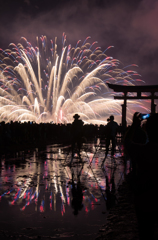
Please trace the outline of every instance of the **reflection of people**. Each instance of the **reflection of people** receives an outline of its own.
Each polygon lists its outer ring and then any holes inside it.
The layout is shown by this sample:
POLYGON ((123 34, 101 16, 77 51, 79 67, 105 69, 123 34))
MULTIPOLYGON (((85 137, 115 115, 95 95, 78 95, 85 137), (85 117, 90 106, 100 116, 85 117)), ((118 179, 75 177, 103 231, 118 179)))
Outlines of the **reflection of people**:
POLYGON ((77 183, 74 182, 74 175, 72 172, 72 186, 71 184, 72 188, 71 190, 72 194, 72 199, 71 203, 72 207, 74 210, 74 215, 77 215, 78 213, 83 207, 82 200, 83 202, 83 193, 82 189, 83 191, 82 186, 80 180, 80 173, 78 176, 77 183))
POLYGON ((76 114, 72 117, 74 117, 74 120, 72 124, 72 159, 74 155, 74 152, 76 144, 77 144, 77 152, 80 158, 80 151, 82 143, 83 126, 83 122, 80 118, 79 120, 80 116, 77 114, 76 114))
POLYGON ((158 114, 153 114, 147 119, 146 128, 148 138, 148 142, 144 144, 136 143, 134 141, 135 132, 140 123, 140 114, 135 114, 133 119, 133 123, 128 131, 125 136, 124 143, 126 152, 127 152, 134 164, 137 164, 137 176, 134 175, 135 179, 132 178, 131 184, 134 194, 135 207, 137 216, 140 239, 150 239, 150 240, 154 239, 154 227, 157 219, 158 213, 158 196, 157 192, 158 180, 157 174, 158 170, 158 160, 157 156, 158 146, 158 114))
POLYGON ((111 155, 113 156, 115 151, 116 143, 116 136, 118 128, 118 126, 117 122, 114 121, 114 117, 113 115, 110 116, 110 120, 106 126, 106 157, 109 151, 110 140, 111 142, 112 140, 112 146, 111 155))
POLYGON ((115 186, 114 175, 115 169, 112 174, 111 181, 110 179, 111 189, 110 188, 108 178, 108 176, 104 177, 106 178, 106 199, 107 197, 106 204, 107 210, 108 210, 115 205, 117 198, 116 200, 115 190, 115 186))

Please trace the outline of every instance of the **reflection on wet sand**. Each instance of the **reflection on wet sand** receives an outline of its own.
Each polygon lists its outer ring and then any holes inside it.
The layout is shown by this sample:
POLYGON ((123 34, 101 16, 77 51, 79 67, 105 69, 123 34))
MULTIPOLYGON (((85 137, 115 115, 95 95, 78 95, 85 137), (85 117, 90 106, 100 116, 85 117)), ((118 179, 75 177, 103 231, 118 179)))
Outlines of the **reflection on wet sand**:
POLYGON ((9 161, 2 158, 2 161, 0 187, 0 199, 6 198, 10 205, 18 204, 21 211, 24 211, 30 204, 34 204, 35 211, 44 212, 47 207, 47 209, 56 211, 56 201, 60 202, 61 206, 61 214, 63 215, 66 211, 65 206, 70 206, 72 199, 72 178, 73 180, 73 184, 77 184, 78 178, 80 178, 80 182, 82 186, 84 211, 88 212, 94 209, 95 205, 99 204, 101 198, 107 201, 107 189, 111 192, 116 184, 116 187, 122 177, 123 179, 124 167, 121 163, 121 159, 119 153, 115 161, 109 156, 106 161, 104 166, 100 166, 104 157, 104 150, 99 145, 89 144, 83 146, 81 154, 82 163, 78 160, 77 154, 74 156, 73 163, 71 168, 67 166, 71 159, 71 151, 69 146, 63 146, 57 145, 47 146, 46 150, 41 155, 37 148, 36 150, 25 158, 25 163, 17 167, 13 160, 9 161), (49 201, 49 206, 47 205, 49 201))
POLYGON ((34 214, 34 218, 37 216, 46 214, 50 216, 50 222, 59 220, 59 225, 61 225, 61 219, 65 219, 63 224, 69 221, 71 226, 78 226, 77 220, 71 219, 69 215, 78 215, 78 220, 80 215, 85 225, 90 227, 91 221, 105 221, 104 216, 102 218, 101 214, 105 214, 111 206, 117 202, 117 188, 124 178, 125 171, 121 153, 117 150, 115 157, 107 156, 106 161, 102 164, 105 154, 105 147, 99 141, 96 143, 87 143, 83 145, 80 158, 75 154, 70 168, 69 164, 72 157, 71 146, 55 145, 50 145, 45 149, 35 149, 29 152, 24 152, 18 153, 18 156, 8 157, 3 156, 1 160, 0 183, 0 208, 7 212, 7 208, 9 208, 10 215, 16 209, 17 216, 22 219, 30 213, 34 214), (86 219, 83 218, 85 214, 86 219))

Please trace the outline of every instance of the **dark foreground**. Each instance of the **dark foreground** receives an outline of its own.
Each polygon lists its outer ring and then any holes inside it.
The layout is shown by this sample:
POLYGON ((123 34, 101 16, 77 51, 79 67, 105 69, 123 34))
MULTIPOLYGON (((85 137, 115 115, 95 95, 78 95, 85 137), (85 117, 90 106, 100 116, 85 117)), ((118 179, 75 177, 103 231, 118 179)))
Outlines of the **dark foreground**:
POLYGON ((71 170, 67 165, 71 158, 71 151, 69 147, 58 144, 54 144, 41 150, 37 148, 27 152, 20 152, 11 156, 9 154, 3 155, 1 161, 2 165, 0 171, 0 239, 14 239, 19 240, 24 239, 76 239, 86 240, 95 239, 99 240, 103 239, 108 240, 139 239, 138 234, 137 221, 133 201, 132 192, 130 191, 126 180, 128 169, 125 169, 122 156, 118 149, 114 164, 110 156, 106 160, 103 169, 101 164, 104 157, 105 149, 104 145, 91 143, 86 143, 83 147, 81 155, 84 164, 79 163, 78 158, 74 158, 73 164, 71 170), (74 215, 72 206, 71 181, 73 176, 77 182, 77 176, 81 169, 80 179, 83 187, 83 208, 78 212, 77 216, 74 215), (116 199, 115 203, 111 204, 109 209, 107 209, 106 194, 107 184, 111 185, 112 176, 114 176, 114 185, 116 199), (107 176, 108 182, 106 181, 107 176))
POLYGON ((95 240, 137 240, 139 239, 138 235, 138 231, 137 220, 134 207, 132 196, 132 192, 129 189, 129 187, 126 181, 119 187, 118 191, 119 195, 118 200, 118 204, 111 209, 107 217, 107 222, 100 228, 100 232, 95 240))

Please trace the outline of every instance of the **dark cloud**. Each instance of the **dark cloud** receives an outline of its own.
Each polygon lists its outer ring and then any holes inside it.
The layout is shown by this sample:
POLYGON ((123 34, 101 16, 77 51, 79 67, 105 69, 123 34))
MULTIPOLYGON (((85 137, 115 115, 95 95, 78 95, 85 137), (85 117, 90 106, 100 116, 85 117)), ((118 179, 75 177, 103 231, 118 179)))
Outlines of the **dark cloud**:
POLYGON ((101 0, 65 0, 29 0, 16 0, 12 1, 2 0, 0 14, 0 33, 1 31, 0 47, 6 48, 10 42, 19 42, 21 36, 27 37, 26 38, 35 45, 36 36, 45 35, 50 39, 57 36, 59 45, 64 31, 67 36, 67 41, 73 45, 80 39, 83 41, 88 36, 92 36, 90 42, 97 41, 103 50, 107 48, 110 44, 115 47, 109 50, 108 54, 120 60, 125 66, 134 63, 139 65, 138 71, 146 82, 157 84, 158 75, 157 71, 158 57, 158 33, 156 24, 158 19, 158 2, 155 0, 140 0, 136 1, 116 0, 111 1, 101 0))

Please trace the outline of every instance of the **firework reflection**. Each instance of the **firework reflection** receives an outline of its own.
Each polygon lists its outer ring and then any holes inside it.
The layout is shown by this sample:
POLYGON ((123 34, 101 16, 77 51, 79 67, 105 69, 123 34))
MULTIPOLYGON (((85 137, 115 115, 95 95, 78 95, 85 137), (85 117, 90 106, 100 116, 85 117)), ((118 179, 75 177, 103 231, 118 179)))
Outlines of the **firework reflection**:
MULTIPOLYGON (((105 175, 101 168, 101 164, 104 157, 104 151, 100 147, 93 144, 85 144, 81 152, 82 163, 80 163, 77 154, 74 156, 74 160, 71 168, 67 166, 71 158, 71 153, 70 146, 50 145, 45 151, 45 155, 40 156, 40 152, 36 150, 25 158, 25 162, 21 166, 17 166, 8 160, 3 159, 2 162, 0 182, 0 204, 3 204, 2 199, 6 200, 13 207, 17 205, 22 212, 29 208, 34 208, 34 210, 42 213, 46 211, 60 211, 63 216, 69 208, 71 208, 74 197, 72 193, 72 188, 78 184, 82 185, 82 205, 85 212, 86 213, 95 209, 100 202, 104 195, 106 199, 106 185, 107 183, 105 175)), ((111 172, 111 162, 109 158, 105 167, 107 176, 109 183, 108 188, 110 185, 111 178, 114 176, 111 172)), ((124 170, 121 164, 115 171, 115 183, 117 185, 124 170)))

